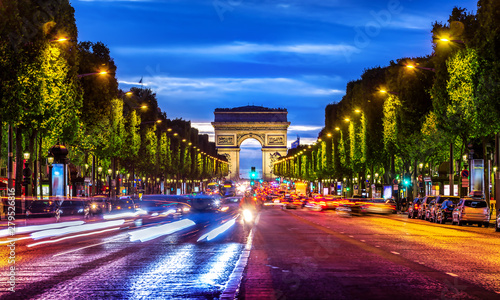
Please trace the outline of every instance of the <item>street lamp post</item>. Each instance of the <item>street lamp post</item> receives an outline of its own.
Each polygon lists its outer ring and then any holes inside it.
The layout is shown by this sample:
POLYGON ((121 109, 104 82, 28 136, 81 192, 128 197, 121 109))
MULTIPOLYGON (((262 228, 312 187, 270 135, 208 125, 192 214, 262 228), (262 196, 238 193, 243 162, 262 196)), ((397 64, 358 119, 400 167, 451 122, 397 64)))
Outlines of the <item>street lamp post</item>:
POLYGON ((100 193, 102 189, 101 187, 102 183, 101 181, 102 177, 101 179, 102 168, 100 165, 98 168, 98 193, 100 193))
POLYGON ((52 170, 53 166, 52 165, 54 161, 54 157, 50 155, 47 158, 47 162, 49 165, 49 175, 48 173, 49 181, 49 196, 50 198, 53 194, 52 179, 52 170))
POLYGON ((24 167, 23 172, 24 178, 25 192, 25 196, 31 196, 30 186, 31 180, 31 171, 29 167, 30 152, 26 152, 24 154, 23 152, 24 162, 24 167))
POLYGON ((111 193, 112 189, 111 184, 112 186, 112 173, 113 173, 112 169, 108 169, 108 197, 111 198, 111 193))

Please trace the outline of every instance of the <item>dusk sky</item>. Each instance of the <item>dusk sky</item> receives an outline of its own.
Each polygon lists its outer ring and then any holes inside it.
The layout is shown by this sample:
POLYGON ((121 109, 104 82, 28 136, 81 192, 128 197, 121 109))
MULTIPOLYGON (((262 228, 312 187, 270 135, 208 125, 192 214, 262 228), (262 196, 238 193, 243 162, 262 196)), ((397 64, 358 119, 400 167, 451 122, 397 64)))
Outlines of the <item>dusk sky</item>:
MULTIPOLYGON (((360 77, 364 69, 388 65, 390 61, 403 57, 423 56, 431 53, 431 28, 434 21, 445 22, 455 5, 476 12, 478 1, 466 0, 413 1, 409 0, 354 0, 350 1, 306 0, 174 0, 155 1, 75 0, 71 3, 75 9, 80 41, 100 41, 108 46, 118 68, 117 75, 121 88, 127 90, 143 79, 144 86, 152 89, 157 94, 159 105, 169 119, 182 118, 189 121, 203 133, 213 133, 212 122, 215 108, 229 108, 248 105, 255 105, 273 108, 286 108, 291 125, 288 132, 288 146, 299 134, 302 144, 313 143, 324 124, 324 109, 327 104, 338 102, 344 94, 347 83, 360 77)), ((260 151, 250 151, 253 143, 245 143, 241 169, 247 169, 253 164, 260 170, 260 151)))

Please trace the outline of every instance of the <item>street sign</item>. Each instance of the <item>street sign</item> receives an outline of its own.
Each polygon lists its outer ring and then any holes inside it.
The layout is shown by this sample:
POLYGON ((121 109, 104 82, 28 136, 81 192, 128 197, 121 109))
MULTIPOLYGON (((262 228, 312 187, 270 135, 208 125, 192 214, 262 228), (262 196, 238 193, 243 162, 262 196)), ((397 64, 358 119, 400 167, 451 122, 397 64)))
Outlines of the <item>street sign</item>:
POLYGON ((466 169, 465 169, 461 171, 461 176, 464 178, 468 178, 469 175, 469 171, 466 169))
POLYGON ((418 176, 418 181, 421 182, 423 181, 423 176, 421 175, 418 176))
POLYGON ((424 181, 427 182, 431 182, 431 177, 430 176, 428 177, 424 177, 424 181))
POLYGON ((398 185, 396 184, 397 185, 393 185, 393 190, 398 190, 398 185))
POLYGON ((397 179, 393 179, 393 183, 394 185, 398 185, 398 180, 397 179))
POLYGON ((469 185, 469 179, 467 178, 462 178, 462 187, 467 187, 468 189, 469 185))

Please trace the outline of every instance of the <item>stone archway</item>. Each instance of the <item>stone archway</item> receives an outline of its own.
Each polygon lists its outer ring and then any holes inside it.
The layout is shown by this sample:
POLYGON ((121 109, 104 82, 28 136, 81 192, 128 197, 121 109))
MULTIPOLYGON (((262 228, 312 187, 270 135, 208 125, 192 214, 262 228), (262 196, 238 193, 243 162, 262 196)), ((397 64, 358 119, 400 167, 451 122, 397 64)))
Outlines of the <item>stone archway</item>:
POLYGON ((290 124, 287 120, 287 109, 274 109, 257 106, 245 106, 230 109, 228 108, 219 108, 214 111, 215 118, 212 124, 215 131, 215 140, 218 153, 227 157, 230 171, 228 178, 232 180, 239 180, 240 147, 243 141, 250 138, 256 139, 262 145, 262 162, 263 180, 272 180, 272 157, 278 155, 285 156, 287 153, 287 130, 290 124))

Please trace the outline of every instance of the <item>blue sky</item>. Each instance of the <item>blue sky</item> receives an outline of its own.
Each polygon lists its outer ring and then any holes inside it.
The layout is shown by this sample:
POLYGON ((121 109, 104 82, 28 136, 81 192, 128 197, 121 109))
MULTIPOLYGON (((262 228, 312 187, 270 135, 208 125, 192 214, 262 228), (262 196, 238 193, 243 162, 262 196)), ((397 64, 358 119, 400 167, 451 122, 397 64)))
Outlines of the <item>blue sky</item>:
MULTIPOLYGON (((313 143, 324 124, 324 109, 327 104, 341 101, 347 83, 360 77, 364 69, 386 65, 397 58, 423 56, 431 53, 431 26, 434 21, 446 22, 454 6, 466 8, 470 11, 477 11, 477 1, 463 0, 412 0, 370 0, 332 0, 172 0, 156 1, 75 0, 71 2, 75 9, 80 41, 101 41, 108 46, 118 68, 117 75, 121 88, 125 90, 137 85, 140 79, 157 93, 159 105, 169 118, 184 118, 205 133, 214 133, 211 124, 215 108, 237 107, 247 105, 260 105, 273 108, 287 108, 290 123, 288 145, 300 135, 302 143, 313 143)), ((242 151, 242 169, 248 169, 253 165, 260 169, 260 157, 250 150, 259 146, 248 142, 242 151)))

